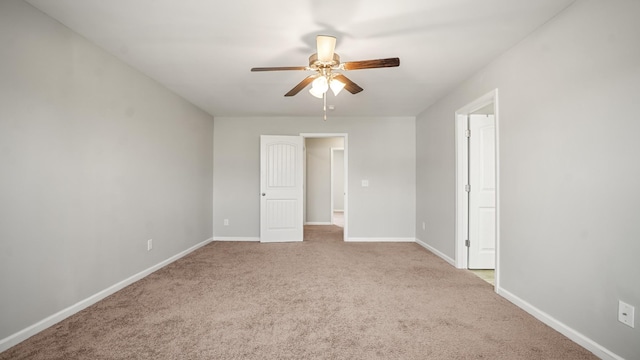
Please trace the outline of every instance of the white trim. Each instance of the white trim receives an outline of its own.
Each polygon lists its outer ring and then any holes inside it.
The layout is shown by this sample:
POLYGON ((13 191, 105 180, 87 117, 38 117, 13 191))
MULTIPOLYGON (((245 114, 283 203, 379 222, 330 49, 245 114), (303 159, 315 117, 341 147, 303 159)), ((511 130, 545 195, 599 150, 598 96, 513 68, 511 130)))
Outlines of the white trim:
POLYGON ((220 241, 239 242, 258 242, 260 241, 260 237, 223 237, 217 236, 215 237, 214 237, 213 241, 220 241))
POLYGON ((305 225, 332 225, 332 222, 305 222, 305 225))
POLYGON ((348 242, 416 242, 415 238, 397 238, 375 237, 371 238, 367 237, 352 237, 345 240, 348 242))
MULTIPOLYGON (((303 157, 302 155, 303 161, 303 200, 302 204, 303 212, 302 223, 303 221, 303 226, 307 219, 307 206, 308 198, 307 169, 308 165, 307 160, 308 155, 307 150, 307 139, 303 137, 303 157)), ((304 239, 304 228, 303 230, 303 241, 304 239)))
POLYGON ((455 258, 455 267, 462 269, 467 269, 467 251, 465 243, 467 233, 468 199, 468 194, 465 190, 467 175, 468 154, 466 150, 467 146, 467 140, 465 135, 466 127, 466 114, 456 112, 455 125, 456 168, 456 187, 455 191, 456 205, 455 248, 454 256, 455 258))
POLYGON ((275 239, 277 240, 260 241, 261 244, 276 243, 276 244, 287 243, 300 243, 304 241, 305 240, 283 240, 275 239))
POLYGON ((71 316, 77 313, 128 286, 138 281, 152 273, 198 249, 210 243, 213 239, 210 238, 159 263, 115 284, 48 317, 40 321, 1 340, 0 341, 0 352, 4 351, 71 316))
POLYGON ((448 256, 431 246, 419 239, 416 239, 416 243, 417 243, 421 246, 435 255, 439 257, 451 265, 455 267, 455 260, 448 256))
POLYGON ((624 359, 586 336, 556 319, 522 299, 506 290, 505 289, 496 287, 497 293, 517 306, 533 316, 540 321, 551 327, 579 345, 592 352, 598 357, 602 359, 620 360, 624 360, 624 359))
POLYGON ((344 167, 344 180, 343 187, 344 185, 343 221, 343 239, 345 242, 348 238, 348 232, 349 220, 348 222, 349 215, 348 211, 349 195, 349 185, 348 176, 349 172, 348 159, 348 134, 344 133, 344 151, 343 155, 344 167))
POLYGON ((344 137, 348 134, 346 133, 300 133, 299 135, 305 138, 327 138, 340 137, 344 137))
POLYGON ((498 89, 494 89, 468 104, 455 112, 455 124, 456 172, 456 188, 455 192, 456 200, 455 253, 455 267, 464 269, 468 268, 467 249, 465 243, 467 233, 466 229, 467 219, 467 193, 464 189, 466 174, 467 170, 466 165, 468 161, 466 147, 466 138, 464 134, 466 129, 466 115, 493 103, 494 108, 495 128, 495 156, 496 172, 495 176, 496 182, 496 221, 495 225, 496 229, 495 260, 495 285, 496 293, 499 286, 500 280, 500 177, 499 116, 498 89))
POLYGON ((496 232, 495 261, 494 282, 495 290, 499 287, 501 278, 500 253, 500 239, 501 219, 500 212, 501 208, 500 203, 500 171, 501 167, 500 162, 500 139, 499 102, 498 89, 495 89, 493 98, 495 126, 495 168, 496 200, 496 225, 496 232))

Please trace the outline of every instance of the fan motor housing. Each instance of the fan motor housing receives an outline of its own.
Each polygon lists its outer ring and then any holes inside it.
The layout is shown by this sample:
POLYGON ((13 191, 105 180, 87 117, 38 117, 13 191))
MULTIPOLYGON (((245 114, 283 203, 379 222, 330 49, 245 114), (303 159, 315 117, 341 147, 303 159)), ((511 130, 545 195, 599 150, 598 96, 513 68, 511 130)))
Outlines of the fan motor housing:
POLYGON ((309 57, 309 68, 316 70, 318 69, 327 68, 336 68, 339 66, 340 62, 340 56, 336 53, 333 54, 333 60, 330 62, 322 62, 318 60, 318 55, 319 54, 315 53, 309 57))

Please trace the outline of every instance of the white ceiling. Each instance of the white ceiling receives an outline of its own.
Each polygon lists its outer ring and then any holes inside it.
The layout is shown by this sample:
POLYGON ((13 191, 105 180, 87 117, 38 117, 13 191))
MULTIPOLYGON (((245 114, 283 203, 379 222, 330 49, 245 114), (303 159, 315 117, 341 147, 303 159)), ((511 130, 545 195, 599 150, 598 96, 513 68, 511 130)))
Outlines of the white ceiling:
POLYGON ((239 0, 227 1, 201 0, 25 0, 138 70, 215 116, 316 116, 322 113, 322 101, 303 91, 294 97, 284 98, 284 94, 309 74, 303 71, 269 72, 250 72, 251 67, 276 66, 307 66, 309 56, 315 51, 315 36, 320 33, 338 37, 336 51, 344 61, 400 57, 400 67, 349 71, 346 75, 366 90, 355 95, 344 92, 335 97, 329 94, 328 103, 336 106, 332 116, 414 116, 571 4, 574 0, 317 0, 239 0))

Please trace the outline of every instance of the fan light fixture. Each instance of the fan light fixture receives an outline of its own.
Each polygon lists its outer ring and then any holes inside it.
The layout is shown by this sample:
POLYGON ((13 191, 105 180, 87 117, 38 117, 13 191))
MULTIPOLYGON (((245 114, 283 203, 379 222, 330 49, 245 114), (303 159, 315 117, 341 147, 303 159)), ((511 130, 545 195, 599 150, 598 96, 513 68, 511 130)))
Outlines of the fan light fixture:
POLYGON ((344 83, 334 78, 336 74, 332 74, 330 69, 322 69, 320 75, 314 79, 311 83, 311 88, 309 91, 310 94, 315 97, 323 100, 323 111, 324 113, 323 118, 326 122, 327 116, 326 112, 327 106, 327 98, 326 94, 330 87, 335 97, 345 87, 344 83))
POLYGON ((337 96, 345 86, 346 85, 342 82, 335 79, 331 79, 330 84, 329 84, 331 89, 334 94, 334 96, 337 96))
POLYGON ((326 94, 329 88, 330 88, 336 97, 344 87, 350 94, 357 94, 364 89, 356 84, 343 74, 335 71, 339 71, 393 67, 399 66, 400 62, 400 58, 389 58, 370 60, 353 61, 341 63, 339 54, 335 53, 336 40, 335 36, 323 35, 316 36, 316 52, 309 57, 309 66, 260 67, 252 68, 251 71, 274 71, 305 70, 314 72, 314 74, 308 76, 285 94, 285 97, 294 96, 311 83, 312 87, 309 92, 315 97, 323 99, 324 120, 326 120, 327 97, 326 94))
POLYGON ((328 76, 320 76, 312 82, 312 86, 309 91, 312 96, 322 99, 325 95, 329 88, 330 88, 336 97, 345 86, 345 84, 340 81, 328 76))
POLYGON ((312 82, 312 86, 311 90, 313 91, 311 95, 318 97, 319 94, 321 99, 324 94, 325 94, 329 87, 327 78, 324 76, 319 76, 312 82))

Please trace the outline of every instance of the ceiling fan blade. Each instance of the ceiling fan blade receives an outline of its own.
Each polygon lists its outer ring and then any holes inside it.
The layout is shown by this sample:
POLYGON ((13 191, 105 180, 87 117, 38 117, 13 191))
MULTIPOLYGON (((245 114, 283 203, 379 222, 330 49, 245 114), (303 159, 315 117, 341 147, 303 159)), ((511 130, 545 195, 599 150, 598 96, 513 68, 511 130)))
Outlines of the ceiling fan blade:
POLYGON ((335 74, 333 78, 345 84, 344 90, 345 89, 348 91, 353 94, 356 94, 364 90, 363 89, 358 85, 349 79, 345 76, 341 74, 335 74))
POLYGON ((299 83, 287 93, 283 96, 287 97, 294 96, 307 86, 316 78, 319 76, 316 74, 309 76, 303 80, 299 83))
POLYGON ((329 63, 333 61, 333 57, 335 49, 336 42, 336 38, 332 36, 324 35, 319 35, 316 37, 317 47, 317 52, 318 60, 321 62, 329 63))
POLYGON ((307 70, 307 67, 303 66, 295 66, 291 67, 255 67, 251 69, 252 72, 267 71, 277 71, 298 70, 307 70))
POLYGON ((345 70, 372 69, 370 68, 398 67, 400 64, 400 58, 386 58, 384 59, 368 60, 348 62, 343 63, 342 66, 345 70))

